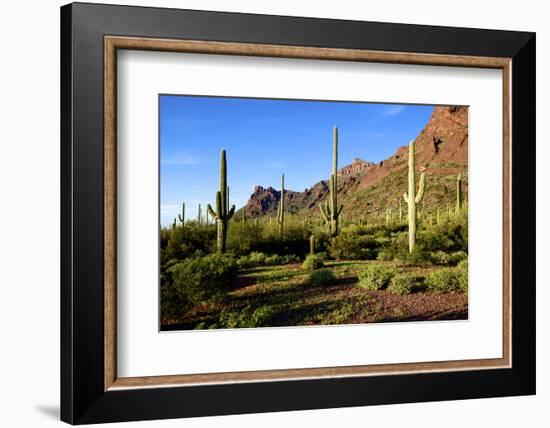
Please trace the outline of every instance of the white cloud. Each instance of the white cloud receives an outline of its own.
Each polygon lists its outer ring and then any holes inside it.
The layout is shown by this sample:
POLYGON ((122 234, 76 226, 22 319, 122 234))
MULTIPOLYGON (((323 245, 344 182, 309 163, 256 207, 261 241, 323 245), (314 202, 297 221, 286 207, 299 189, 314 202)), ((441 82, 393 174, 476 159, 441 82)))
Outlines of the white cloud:
POLYGON ((394 116, 401 113, 402 112, 406 109, 406 106, 402 105, 396 105, 394 106, 388 107, 387 109, 382 112, 381 116, 384 117, 389 117, 394 116))

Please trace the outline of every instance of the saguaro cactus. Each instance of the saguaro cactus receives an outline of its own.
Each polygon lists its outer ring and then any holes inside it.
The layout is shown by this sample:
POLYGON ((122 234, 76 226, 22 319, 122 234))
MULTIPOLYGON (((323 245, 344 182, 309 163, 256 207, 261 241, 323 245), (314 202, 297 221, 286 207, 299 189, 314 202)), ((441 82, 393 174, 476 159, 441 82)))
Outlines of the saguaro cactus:
POLYGON ((416 187, 415 178, 415 150, 414 141, 411 141, 409 145, 408 169, 408 192, 404 192, 404 199, 408 206, 409 243, 409 252, 412 252, 415 245, 416 237, 416 220, 417 204, 421 202, 423 198, 425 190, 425 172, 421 173, 418 191, 415 196, 416 187))
POLYGON ((200 226, 202 222, 202 210, 200 202, 198 205, 197 223, 200 226))
POLYGON ((462 190, 462 175, 458 174, 456 182, 456 204, 455 213, 457 217, 461 212, 462 208, 462 201, 463 197, 462 190))
POLYGON ((284 202, 284 174, 282 174, 281 179, 281 193, 279 202, 278 206, 277 217, 277 223, 278 221, 280 235, 283 236, 284 232, 285 213, 284 202))
POLYGON ((213 210, 210 204, 207 205, 207 209, 212 218, 216 219, 217 231, 217 250, 221 253, 225 253, 227 235, 228 223, 235 211, 235 205, 231 205, 231 209, 228 209, 229 205, 229 189, 227 185, 227 171, 226 154, 225 150, 221 150, 220 159, 220 190, 216 192, 216 211, 213 210))
POLYGON ((183 226, 185 222, 185 203, 182 203, 182 207, 181 214, 178 214, 178 216, 179 220, 182 225, 183 226))
POLYGON ((401 223, 403 218, 402 203, 401 199, 399 197, 398 201, 399 205, 399 222, 401 223))
POLYGON ((175 229, 176 227, 176 219, 175 217, 172 224, 172 228, 175 229))
POLYGON ((332 173, 329 180, 329 196, 328 201, 320 205, 320 211, 325 221, 329 226, 330 232, 333 237, 337 236, 339 232, 339 218, 343 209, 343 205, 338 206, 337 197, 337 179, 338 157, 338 128, 334 126, 333 143, 333 158, 332 173))
POLYGON ((312 257, 315 253, 315 236, 312 234, 310 237, 309 241, 310 245, 310 255, 312 255, 312 257))

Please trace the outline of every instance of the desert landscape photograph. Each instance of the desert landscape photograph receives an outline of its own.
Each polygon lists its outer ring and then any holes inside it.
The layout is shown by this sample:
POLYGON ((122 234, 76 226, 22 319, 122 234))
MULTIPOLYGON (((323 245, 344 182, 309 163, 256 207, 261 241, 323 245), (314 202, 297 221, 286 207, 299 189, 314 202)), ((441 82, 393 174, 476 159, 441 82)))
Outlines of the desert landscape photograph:
POLYGON ((159 209, 159 293, 160 331, 310 326, 419 321, 468 320, 468 108, 464 106, 436 106, 358 102, 159 95, 160 204, 159 209))

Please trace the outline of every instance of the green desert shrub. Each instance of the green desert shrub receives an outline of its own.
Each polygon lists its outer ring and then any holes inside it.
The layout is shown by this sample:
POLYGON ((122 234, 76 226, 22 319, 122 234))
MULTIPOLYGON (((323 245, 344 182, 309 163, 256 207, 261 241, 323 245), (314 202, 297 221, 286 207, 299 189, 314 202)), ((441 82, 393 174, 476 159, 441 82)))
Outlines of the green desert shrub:
POLYGON ((397 254, 395 260, 408 265, 423 266, 430 265, 434 263, 434 259, 431 251, 427 249, 421 244, 416 244, 412 252, 406 251, 402 251, 397 254))
POLYGON ((314 255, 308 255, 302 265, 302 269, 309 271, 312 271, 324 267, 324 265, 322 257, 316 254, 314 255))
POLYGON ((420 231, 416 240, 421 243, 427 251, 444 251, 448 253, 459 251, 467 251, 468 242, 467 229, 467 225, 466 224, 451 222, 453 223, 445 223, 439 227, 435 227, 420 231))
POLYGON ((386 288, 394 275, 398 273, 397 269, 391 267, 372 264, 362 271, 358 273, 358 287, 371 291, 377 291, 386 288))
POLYGON ((214 226, 193 227, 189 226, 183 227, 179 226, 168 231, 163 231, 164 238, 161 235, 161 262, 164 263, 171 259, 181 260, 194 257, 206 255, 213 251, 216 231, 214 226))
POLYGON ((468 262, 467 258, 459 262, 457 268, 459 283, 459 287, 461 291, 466 292, 468 291, 468 262))
POLYGON ((161 295, 160 299, 161 319, 170 319, 175 318, 185 312, 188 307, 189 302, 185 294, 181 293, 172 283, 168 283, 161 285, 161 295))
POLYGON ((266 265, 270 266, 281 265, 287 265, 287 264, 299 262, 300 259, 295 255, 291 254, 283 255, 279 255, 275 254, 267 257, 265 261, 266 265))
POLYGON ((314 287, 320 287, 329 285, 335 281, 336 277, 332 270, 325 268, 321 269, 315 270, 309 274, 309 284, 314 287))
POLYGON ((452 253, 449 257, 448 263, 453 266, 458 265, 461 261, 466 260, 467 260, 468 256, 467 252, 462 251, 459 251, 452 253))
POLYGON ((416 290, 417 286, 417 279, 415 275, 404 273, 398 273, 392 277, 389 284, 387 289, 390 293, 394 294, 403 295, 408 295, 412 293, 416 290))
POLYGON ((445 292, 460 291, 460 284, 459 273, 457 269, 451 268, 444 268, 435 271, 426 277, 425 284, 428 289, 435 292, 445 292))
POLYGON ((391 248, 386 248, 379 250, 377 256, 377 260, 382 261, 393 261, 396 256, 394 249, 390 247, 391 248))
POLYGON ((374 239, 366 235, 350 232, 344 232, 335 237, 329 245, 329 252, 330 256, 337 259, 358 260, 371 260, 376 258, 378 251, 379 243, 374 239))
POLYGON ((266 259, 267 259, 267 255, 263 253, 259 252, 251 252, 250 254, 242 256, 237 260, 237 264, 239 268, 251 268, 265 265, 266 259))
POLYGON ((187 301, 192 304, 201 303, 205 301, 223 296, 230 288, 236 276, 237 270, 237 265, 234 258, 230 255, 218 254, 211 254, 204 257, 189 258, 180 263, 176 264, 169 269, 172 274, 173 282, 176 291, 184 296, 187 301))
POLYGON ((237 264, 239 268, 243 269, 248 268, 252 268, 262 266, 266 266, 285 265, 291 263, 299 262, 299 258, 296 256, 291 254, 283 255, 276 255, 278 254, 269 255, 259 252, 253 252, 249 254, 242 256, 237 260, 237 264))
POLYGON ((432 258, 434 264, 442 265, 446 265, 448 264, 450 259, 450 255, 449 254, 444 252, 445 251, 437 250, 439 251, 431 252, 431 260, 432 258))
POLYGON ((216 328, 252 328, 269 326, 272 319, 276 312, 276 308, 272 306, 262 306, 256 307, 250 304, 249 304, 244 307, 238 308, 224 308, 220 314, 216 328))

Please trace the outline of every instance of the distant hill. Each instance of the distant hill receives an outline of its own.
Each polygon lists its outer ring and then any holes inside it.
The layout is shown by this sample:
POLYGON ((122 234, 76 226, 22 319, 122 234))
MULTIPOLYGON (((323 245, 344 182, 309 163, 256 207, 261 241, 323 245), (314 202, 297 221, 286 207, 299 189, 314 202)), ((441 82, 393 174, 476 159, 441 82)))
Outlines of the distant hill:
MULTIPOLYGON (((436 207, 446 209, 447 203, 454 204, 455 198, 456 175, 462 173, 464 180, 463 190, 467 196, 468 146, 468 111, 466 107, 436 107, 425 127, 416 138, 416 162, 417 172, 426 171, 426 191, 424 202, 427 211, 435 211, 436 207)), ((401 198, 404 211, 406 207, 402 195, 407 189, 407 169, 408 150, 407 145, 403 145, 389 158, 378 163, 369 162, 361 159, 355 159, 352 163, 341 168, 338 173, 338 199, 344 206, 344 214, 346 218, 355 218, 368 214, 381 214, 389 207, 396 209, 401 198)), ((328 191, 327 181, 320 181, 302 192, 285 190, 285 207, 288 212, 312 216, 319 215, 318 205, 327 199, 328 191)), ((271 187, 265 188, 258 185, 245 206, 237 212, 237 218, 241 217, 243 208, 247 219, 275 215, 280 198, 280 191, 271 187)), ((331 150, 331 146, 327 145, 326 150, 331 150)))

